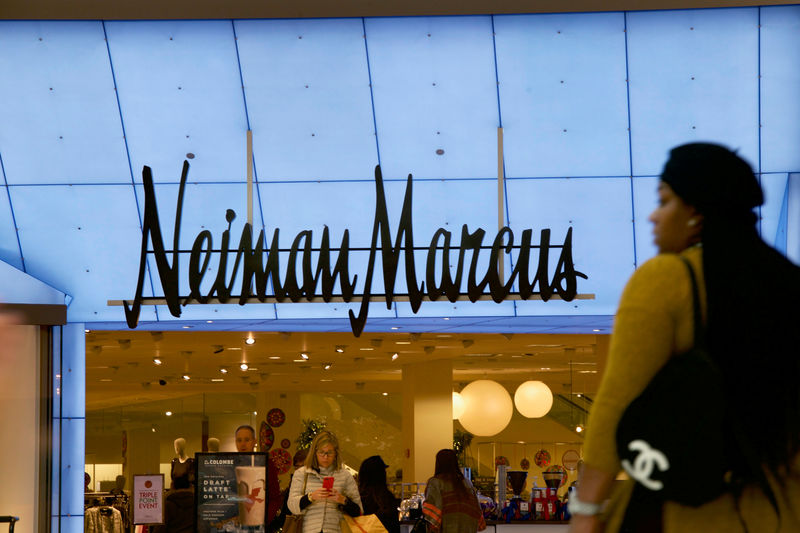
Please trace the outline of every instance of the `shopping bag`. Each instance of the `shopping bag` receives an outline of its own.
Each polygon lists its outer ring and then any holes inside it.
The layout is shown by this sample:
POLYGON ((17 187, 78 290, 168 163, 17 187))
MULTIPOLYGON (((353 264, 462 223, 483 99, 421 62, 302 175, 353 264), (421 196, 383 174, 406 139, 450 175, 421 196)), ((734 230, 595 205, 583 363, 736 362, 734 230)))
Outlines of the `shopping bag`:
POLYGON ((364 515, 356 517, 352 517, 345 514, 340 523, 340 527, 341 533, 389 533, 375 514, 364 515))
POLYGON ((287 515, 282 529, 282 533, 303 533, 303 521, 304 515, 300 514, 298 515, 287 515))

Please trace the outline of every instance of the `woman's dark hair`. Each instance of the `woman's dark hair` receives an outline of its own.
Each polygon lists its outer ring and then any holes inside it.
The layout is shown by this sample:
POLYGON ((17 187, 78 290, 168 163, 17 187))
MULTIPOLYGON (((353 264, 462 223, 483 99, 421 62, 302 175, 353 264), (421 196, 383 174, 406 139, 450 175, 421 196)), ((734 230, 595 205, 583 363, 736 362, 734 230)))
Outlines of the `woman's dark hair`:
POLYGON ((450 482, 456 493, 465 496, 469 494, 469 490, 464 477, 460 468, 459 468, 457 455, 455 451, 451 449, 441 449, 436 456, 434 477, 450 482))
POLYGON ((720 367, 725 384, 726 422, 730 445, 726 451, 732 474, 732 492, 739 496, 744 485, 759 485, 777 511, 777 501, 765 475, 765 469, 782 484, 800 450, 800 387, 796 384, 800 371, 800 326, 800 269, 763 241, 757 232, 755 208, 763 203, 762 190, 749 164, 732 151, 720 145, 704 143, 693 143, 674 148, 661 176, 682 199, 703 215, 702 229, 703 267, 707 296, 707 343, 710 354, 720 367))
MULTIPOLYGON (((359 469, 358 476, 358 488, 362 501, 365 505, 369 502, 374 502, 380 510, 386 511, 397 507, 396 501, 392 492, 388 489, 387 484, 386 470, 387 466, 380 456, 376 455, 367 458, 362 463, 359 469)), ((365 510, 365 513, 370 514, 365 510)))

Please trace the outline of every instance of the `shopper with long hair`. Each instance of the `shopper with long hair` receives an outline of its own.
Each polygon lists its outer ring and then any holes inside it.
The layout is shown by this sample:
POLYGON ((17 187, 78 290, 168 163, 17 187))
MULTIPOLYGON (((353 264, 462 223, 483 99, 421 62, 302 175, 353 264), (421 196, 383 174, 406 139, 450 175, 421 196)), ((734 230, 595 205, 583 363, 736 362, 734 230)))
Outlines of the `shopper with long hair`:
POLYGON ((485 528, 485 524, 482 513, 475 491, 464 477, 458 463, 456 452, 451 449, 442 449, 437 453, 435 463, 435 475, 428 480, 423 508, 423 515, 428 525, 428 531, 435 533, 474 533, 485 528))
POLYGON ((389 533, 399 533, 400 529, 398 508, 400 502, 388 488, 387 483, 386 469, 388 466, 378 454, 366 459, 361 463, 358 474, 358 487, 365 514, 375 514, 389 533))
POLYGON ((348 470, 343 467, 338 440, 334 434, 328 431, 321 431, 314 438, 304 465, 293 473, 289 494, 288 506, 292 514, 303 514, 303 533, 339 533, 343 513, 356 517, 362 513, 361 502, 356 482, 348 470))
MULTIPOLYGON (((604 374, 588 421, 584 449, 584 465, 576 497, 569 500, 572 533, 608 531, 725 532, 800 532, 800 308, 800 269, 758 237, 756 208, 763 203, 763 192, 749 164, 729 149, 716 144, 692 143, 672 149, 658 185, 659 204, 650 217, 659 255, 643 264, 631 277, 621 297, 604 374), (720 373, 725 414, 719 414, 726 441, 724 449, 706 449, 693 441, 694 435, 683 435, 686 447, 696 446, 696 454, 723 455, 726 471, 721 495, 694 507, 651 497, 632 481, 616 484, 619 490, 612 491, 612 483, 621 467, 614 438, 621 415, 671 357, 693 348, 695 337, 692 283, 688 265, 697 281, 705 349, 720 373), (611 495, 605 513, 601 506, 611 495)), ((686 490, 691 490, 693 479, 685 479, 686 490)), ((710 475, 699 468, 697 476, 710 475)))

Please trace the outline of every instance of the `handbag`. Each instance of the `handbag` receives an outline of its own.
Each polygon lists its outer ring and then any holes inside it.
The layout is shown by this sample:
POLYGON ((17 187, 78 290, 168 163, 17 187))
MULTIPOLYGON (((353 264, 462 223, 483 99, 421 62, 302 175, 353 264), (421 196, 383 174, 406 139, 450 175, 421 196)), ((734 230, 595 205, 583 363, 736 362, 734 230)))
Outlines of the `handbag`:
POLYGON ((725 416, 724 390, 720 371, 707 352, 697 285, 693 269, 687 260, 681 256, 688 270, 692 286, 694 325, 694 346, 686 352, 672 356, 637 398, 625 409, 616 431, 617 450, 623 469, 651 496, 692 506, 698 506, 716 498, 726 490, 724 478, 726 473, 724 420, 725 416))
POLYGON ((389 533, 376 514, 363 515, 354 517, 344 514, 340 524, 341 533, 389 533))
MULTIPOLYGON (((286 515, 282 531, 282 533, 303 533, 303 525, 304 513, 286 515)), ((308 475, 306 472, 304 479, 303 488, 303 493, 305 493, 308 475)))

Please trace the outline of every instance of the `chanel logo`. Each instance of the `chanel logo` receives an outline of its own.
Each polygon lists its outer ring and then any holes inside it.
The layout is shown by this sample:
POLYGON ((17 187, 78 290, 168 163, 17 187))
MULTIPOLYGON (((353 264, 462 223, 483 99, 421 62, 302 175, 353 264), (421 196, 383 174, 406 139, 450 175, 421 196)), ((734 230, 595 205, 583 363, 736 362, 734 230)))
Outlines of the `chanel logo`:
POLYGON ((651 447, 645 440, 634 440, 629 443, 628 449, 632 451, 639 451, 632 465, 627 459, 622 459, 621 464, 624 470, 633 478, 639 482, 649 490, 657 491, 663 489, 663 484, 661 481, 650 479, 654 466, 663 472, 669 469, 669 462, 666 456, 660 451, 651 447))

